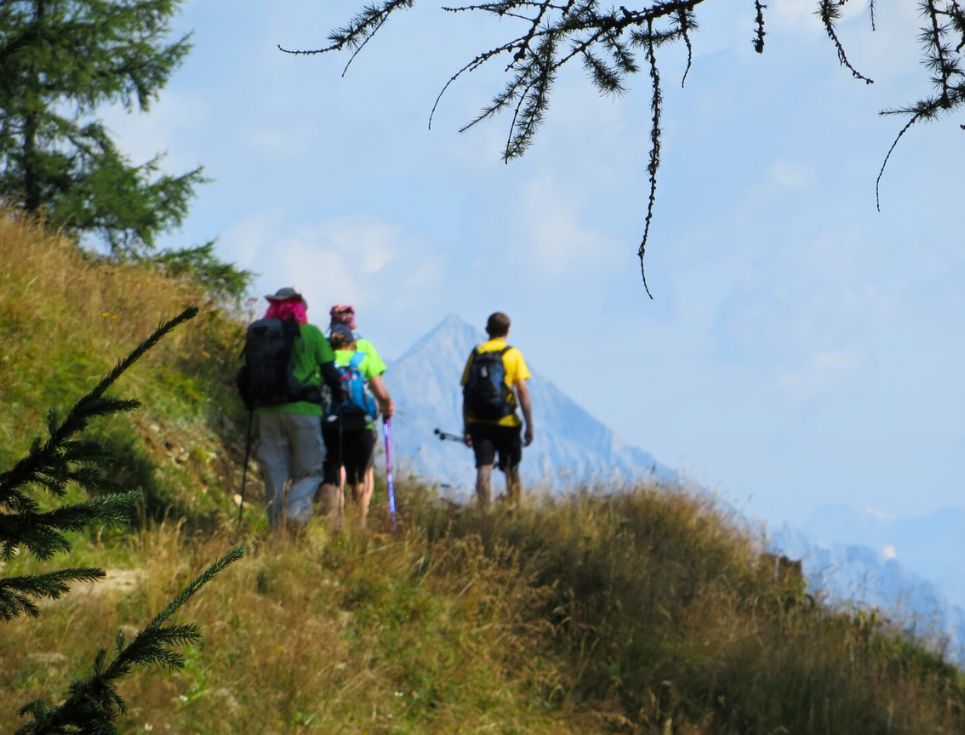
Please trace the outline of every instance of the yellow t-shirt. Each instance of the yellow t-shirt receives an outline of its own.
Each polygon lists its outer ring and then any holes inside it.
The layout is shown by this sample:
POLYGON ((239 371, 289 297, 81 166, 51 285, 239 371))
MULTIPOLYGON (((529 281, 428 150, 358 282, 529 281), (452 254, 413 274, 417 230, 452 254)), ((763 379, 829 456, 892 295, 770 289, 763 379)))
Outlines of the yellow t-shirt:
MULTIPOLYGON (((505 374, 504 382, 509 390, 509 400, 514 412, 497 420, 490 420, 476 419, 470 416, 467 420, 473 423, 482 423, 514 427, 522 425, 520 417, 516 414, 517 400, 515 390, 516 383, 521 380, 527 380, 531 378, 531 374, 520 351, 513 346, 502 355, 505 374)), ((489 352, 497 352, 508 346, 504 338, 495 338, 481 344, 477 348, 480 353, 489 352)), ((471 353, 465 365, 460 384, 464 387, 467 382, 473 357, 471 353)))

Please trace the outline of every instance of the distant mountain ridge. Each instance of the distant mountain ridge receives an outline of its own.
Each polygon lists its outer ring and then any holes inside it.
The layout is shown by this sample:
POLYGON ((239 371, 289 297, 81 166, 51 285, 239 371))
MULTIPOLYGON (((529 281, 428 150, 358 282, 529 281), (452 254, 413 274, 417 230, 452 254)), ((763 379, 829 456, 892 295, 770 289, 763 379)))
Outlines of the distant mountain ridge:
POLYGON ((965 607, 965 511, 951 506, 916 516, 894 517, 868 508, 858 509, 839 504, 816 509, 801 525, 800 529, 815 543, 825 546, 844 544, 869 546, 889 558, 897 560, 902 566, 936 582, 956 605, 965 607))
MULTIPOLYGON (((829 531, 856 527, 856 520, 848 515, 822 512, 822 524, 806 526, 803 531, 785 524, 768 538, 770 549, 801 560, 810 589, 826 596, 832 604, 874 606, 900 626, 930 640, 947 639, 951 658, 964 663, 965 612, 933 581, 888 557, 879 543, 861 543, 885 537, 864 532, 856 543, 839 543, 840 534, 829 531)), ((393 423, 394 458, 401 469, 437 485, 444 494, 462 502, 471 497, 474 470, 472 452, 460 443, 439 440, 432 431, 436 428, 458 434, 462 428, 460 376, 472 347, 486 339, 483 333, 457 316, 449 315, 389 366, 387 381, 396 404, 397 418, 393 423)), ((521 469, 526 487, 557 493, 581 487, 598 488, 606 492, 637 480, 693 487, 676 471, 660 463, 648 452, 621 442, 607 427, 569 398, 527 361, 534 376, 529 384, 534 406, 535 442, 525 450, 521 469)), ((496 479, 496 492, 502 492, 501 478, 496 479)), ((524 342, 518 346, 526 356, 524 342)))
MULTIPOLYGON (((956 602, 956 589, 909 569, 883 550, 858 543, 816 543, 811 533, 784 524, 768 538, 771 550, 802 561, 803 571, 811 591, 823 595, 830 604, 876 608, 893 623, 940 648, 944 648, 949 658, 961 665, 965 664, 965 609, 956 602)), ((829 516, 828 523, 833 524, 839 520, 829 516)))
MULTIPOLYGON (((436 428, 459 434, 462 428, 462 396, 459 381, 467 358, 474 347, 486 339, 482 332, 452 313, 396 360, 389 363, 387 380, 396 404, 397 420, 393 422, 393 450, 402 468, 441 487, 449 495, 463 499, 468 496, 474 477, 472 452, 460 443, 439 440, 432 432, 436 428)), ((535 442, 525 450, 521 473, 526 486, 556 492, 588 485, 608 488, 641 480, 675 484, 681 479, 676 471, 662 464, 644 450, 621 442, 614 433, 550 382, 527 359, 533 378, 528 382, 533 402, 535 442)), ((521 352, 526 356, 525 344, 520 345, 521 352)))

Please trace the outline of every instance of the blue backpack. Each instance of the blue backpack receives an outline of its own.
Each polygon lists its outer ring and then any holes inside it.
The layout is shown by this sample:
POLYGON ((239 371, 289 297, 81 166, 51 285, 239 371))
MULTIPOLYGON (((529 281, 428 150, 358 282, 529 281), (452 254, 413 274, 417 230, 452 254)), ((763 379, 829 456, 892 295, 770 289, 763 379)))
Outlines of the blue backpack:
POLYGON ((347 365, 337 367, 347 398, 340 402, 330 401, 326 410, 325 421, 333 423, 340 420, 342 429, 351 430, 364 429, 379 416, 378 404, 359 368, 366 357, 365 352, 355 352, 347 365))

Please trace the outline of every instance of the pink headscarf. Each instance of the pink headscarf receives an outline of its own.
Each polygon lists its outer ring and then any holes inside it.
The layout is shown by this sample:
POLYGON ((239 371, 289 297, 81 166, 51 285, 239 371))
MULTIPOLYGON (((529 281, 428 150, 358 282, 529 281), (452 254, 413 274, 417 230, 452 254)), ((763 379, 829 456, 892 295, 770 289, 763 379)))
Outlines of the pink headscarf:
POLYGON ((330 309, 331 325, 344 324, 354 331, 356 328, 354 307, 350 305, 335 305, 330 309))
POLYGON ((294 318, 300 324, 306 324, 308 320, 307 317, 307 304, 300 298, 295 298, 282 301, 271 301, 269 306, 265 314, 265 318, 274 318, 287 319, 294 318))

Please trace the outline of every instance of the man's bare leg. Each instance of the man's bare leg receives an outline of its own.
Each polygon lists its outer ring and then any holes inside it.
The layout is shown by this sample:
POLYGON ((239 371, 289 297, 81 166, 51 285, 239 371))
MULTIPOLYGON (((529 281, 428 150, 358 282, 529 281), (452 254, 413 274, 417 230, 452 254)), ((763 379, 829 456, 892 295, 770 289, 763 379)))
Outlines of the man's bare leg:
POLYGON ((333 518, 333 528, 341 528, 344 514, 344 496, 341 488, 331 484, 323 484, 320 490, 322 513, 333 518))
POLYGON ((491 506, 492 492, 492 475, 493 465, 490 464, 477 467, 476 489, 477 500, 480 508, 487 511, 491 506))

